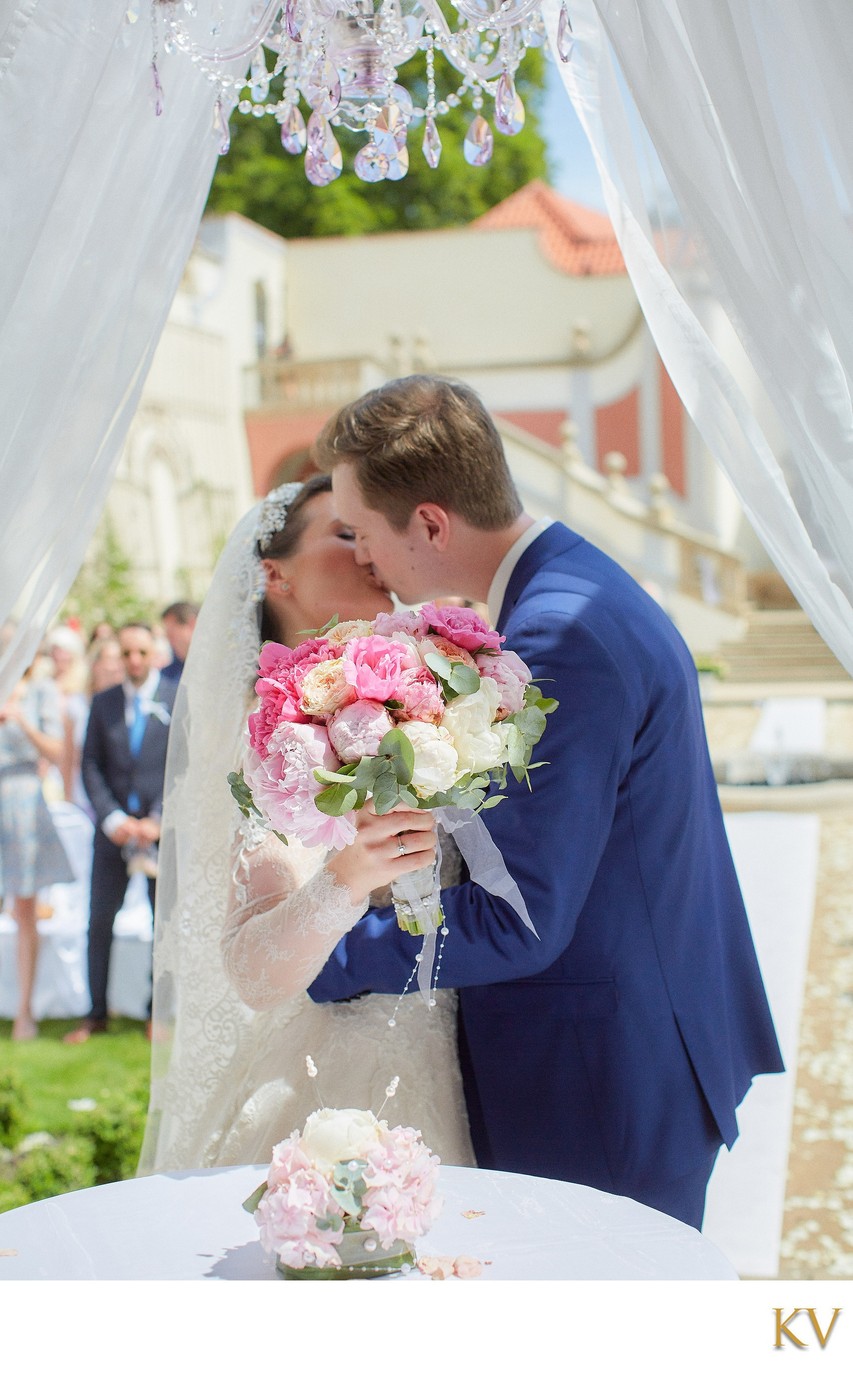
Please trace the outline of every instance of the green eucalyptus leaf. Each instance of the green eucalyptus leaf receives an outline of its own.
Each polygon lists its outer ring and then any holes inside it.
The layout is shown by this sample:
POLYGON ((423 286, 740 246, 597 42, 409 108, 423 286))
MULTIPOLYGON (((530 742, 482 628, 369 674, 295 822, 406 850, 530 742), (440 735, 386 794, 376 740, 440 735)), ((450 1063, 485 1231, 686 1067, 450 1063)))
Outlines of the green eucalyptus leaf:
POLYGON ((344 766, 341 771, 336 772, 319 767, 313 771, 314 777, 318 782, 322 783, 333 784, 338 783, 352 786, 354 783, 355 767, 344 766))
POLYGON ((339 616, 336 612, 323 627, 312 629, 304 629, 296 633, 301 636, 316 637, 320 637, 325 635, 339 623, 339 616))
POLYGON ((449 685, 457 695, 467 695, 475 693, 479 690, 481 680, 478 671, 462 663, 455 663, 452 668, 448 681, 449 685))
POLYGON ((227 779, 231 792, 241 813, 247 817, 252 815, 263 816, 254 801, 250 788, 245 780, 243 770, 229 773, 227 779))
POLYGON ((427 666, 439 680, 445 681, 449 679, 453 668, 453 664, 447 657, 436 651, 425 654, 424 661, 427 666))
POLYGON ((400 787, 395 773, 390 762, 386 760, 384 770, 375 777, 372 793, 374 807, 377 814, 383 815, 389 812, 396 806, 400 799, 400 787))
POLYGON ((355 808, 358 798, 358 792, 349 783, 331 785, 316 795, 314 802, 318 810, 325 814, 332 816, 341 816, 355 808))
POLYGON ((379 755, 387 758, 391 763, 397 782, 401 785, 410 784, 414 770, 415 760, 414 749, 410 740, 399 728, 393 728, 384 735, 379 745, 379 755))

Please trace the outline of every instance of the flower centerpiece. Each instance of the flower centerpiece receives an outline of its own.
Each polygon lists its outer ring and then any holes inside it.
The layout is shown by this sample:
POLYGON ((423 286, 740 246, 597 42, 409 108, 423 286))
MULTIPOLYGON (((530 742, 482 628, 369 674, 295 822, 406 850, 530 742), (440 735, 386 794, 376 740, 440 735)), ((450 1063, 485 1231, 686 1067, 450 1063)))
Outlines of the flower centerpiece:
MULTIPOLYGON (((355 839, 355 814, 370 797, 378 814, 388 813, 400 802, 411 808, 459 808, 476 812, 496 806, 504 796, 509 770, 518 781, 529 781, 532 752, 546 727, 546 716, 559 705, 533 685, 530 670, 514 652, 502 649, 503 638, 471 609, 429 603, 419 610, 379 614, 372 622, 332 620, 293 649, 267 641, 259 656, 258 705, 249 718, 244 769, 228 775, 233 795, 245 816, 256 815, 281 838, 338 849, 355 839)), ((400 927, 418 936, 435 929, 442 921, 436 865, 394 883, 393 894, 400 927)))
MULTIPOLYGON (((255 1216, 264 1250, 275 1257, 278 1274, 290 1280, 341 1280, 370 1278, 410 1269, 415 1263, 413 1243, 430 1229, 442 1206, 436 1190, 439 1163, 414 1128, 389 1128, 387 1122, 367 1110, 320 1108, 309 1116, 302 1131, 296 1131, 274 1148, 268 1178, 243 1205, 255 1216)), ((396 1076, 385 1093, 393 1097, 398 1082, 396 1076)), ((309 1057, 309 1074, 316 1071, 309 1057)))

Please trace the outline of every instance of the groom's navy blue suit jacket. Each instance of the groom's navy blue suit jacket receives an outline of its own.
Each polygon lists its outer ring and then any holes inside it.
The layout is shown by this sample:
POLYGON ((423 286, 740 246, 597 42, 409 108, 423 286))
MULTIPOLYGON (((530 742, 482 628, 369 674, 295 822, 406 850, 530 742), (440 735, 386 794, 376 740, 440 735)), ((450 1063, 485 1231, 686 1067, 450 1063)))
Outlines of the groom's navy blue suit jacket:
MULTIPOLYGON (((449 932, 440 969, 440 984, 460 989, 460 1049, 475 1151, 481 1166, 573 1180, 606 1190, 641 1194, 643 1183, 670 1182, 700 1168, 723 1141, 730 1146, 737 1134, 735 1111, 756 1074, 784 1069, 727 840, 707 748, 695 668, 682 638, 660 607, 613 560, 557 522, 526 549, 511 577, 499 623, 507 644, 527 662, 545 694, 559 700, 535 757, 550 762, 531 774, 532 793, 511 781, 508 800, 482 815, 525 899, 540 940, 532 936, 510 908, 470 881, 443 892, 449 932)), ((338 946, 309 993, 316 1000, 337 1000, 368 991, 400 992, 412 967, 416 944, 396 927, 390 909, 369 913, 338 946)))

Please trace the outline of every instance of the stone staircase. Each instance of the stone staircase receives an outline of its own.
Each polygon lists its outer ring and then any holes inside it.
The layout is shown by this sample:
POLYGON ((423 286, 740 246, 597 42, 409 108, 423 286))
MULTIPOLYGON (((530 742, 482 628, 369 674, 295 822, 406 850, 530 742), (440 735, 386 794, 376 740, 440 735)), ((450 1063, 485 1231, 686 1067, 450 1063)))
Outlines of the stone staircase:
POLYGON ((817 632, 803 610, 751 611, 748 615, 746 633, 741 640, 722 645, 717 653, 726 666, 725 681, 729 683, 824 683, 850 680, 850 676, 817 632))

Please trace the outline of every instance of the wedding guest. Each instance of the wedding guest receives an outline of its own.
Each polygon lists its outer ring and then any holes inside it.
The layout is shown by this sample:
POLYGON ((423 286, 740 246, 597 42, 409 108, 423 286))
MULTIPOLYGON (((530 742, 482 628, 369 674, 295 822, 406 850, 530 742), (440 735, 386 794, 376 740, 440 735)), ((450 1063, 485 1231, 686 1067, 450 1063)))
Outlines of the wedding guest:
POLYGON ((99 641, 107 641, 114 640, 116 636, 116 630, 109 621, 104 619, 96 623, 90 632, 87 649, 90 658, 99 641))
POLYGON ((88 670, 83 639, 74 629, 66 625, 60 625, 49 633, 46 643, 53 669, 53 677, 61 696, 65 748, 61 766, 54 772, 61 777, 62 798, 79 806, 85 799, 80 772, 82 746, 89 711, 88 684, 88 670))
POLYGON ((162 673, 165 678, 176 682, 180 679, 193 634, 199 610, 198 604, 184 601, 170 604, 161 614, 161 624, 172 651, 172 661, 164 666, 162 673))
POLYGON ((38 1030, 31 1011, 38 956, 36 891, 51 884, 74 882, 74 874, 49 812, 42 790, 41 771, 48 765, 59 765, 63 757, 64 738, 58 689, 49 678, 37 679, 30 667, 5 703, 0 704, 0 892, 12 900, 12 913, 18 929, 16 953, 18 985, 18 1004, 11 1035, 15 1041, 34 1039, 38 1030))
POLYGON ((124 675, 124 668, 120 644, 114 634, 108 639, 99 639, 94 642, 89 658, 88 696, 90 700, 97 693, 122 682, 124 675))
POLYGON ((139 869, 147 875, 152 911, 155 899, 156 845, 159 835, 167 740, 176 687, 152 667, 153 637, 149 624, 131 621, 119 630, 118 638, 125 669, 123 682, 96 694, 92 700, 82 757, 83 784, 97 819, 92 864, 88 949, 88 967, 91 1008, 81 1025, 64 1039, 77 1044, 108 1029, 107 990, 114 920, 124 900, 131 872, 139 869))

